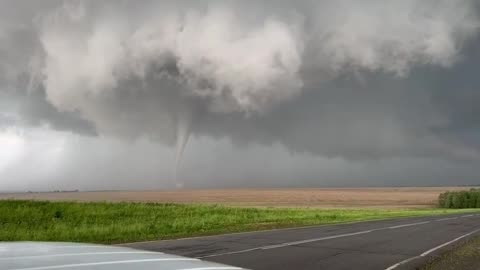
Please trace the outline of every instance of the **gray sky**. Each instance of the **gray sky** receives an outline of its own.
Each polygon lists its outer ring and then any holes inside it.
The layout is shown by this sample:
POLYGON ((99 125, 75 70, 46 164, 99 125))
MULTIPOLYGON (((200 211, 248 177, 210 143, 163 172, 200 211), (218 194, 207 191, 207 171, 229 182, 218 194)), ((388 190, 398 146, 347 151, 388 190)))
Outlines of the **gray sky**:
POLYGON ((283 187, 448 185, 478 184, 480 153, 479 90, 478 64, 480 60, 480 6, 473 0, 444 1, 418 0, 394 1, 269 1, 258 3, 239 1, 0 1, 0 190, 119 189, 173 188, 176 180, 191 188, 214 187, 283 187))

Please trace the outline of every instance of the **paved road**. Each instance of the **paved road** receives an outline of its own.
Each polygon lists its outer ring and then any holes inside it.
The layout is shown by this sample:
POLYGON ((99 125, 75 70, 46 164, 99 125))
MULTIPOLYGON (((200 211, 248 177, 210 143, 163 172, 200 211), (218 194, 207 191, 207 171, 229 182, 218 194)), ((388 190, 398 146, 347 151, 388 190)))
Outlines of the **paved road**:
POLYGON ((335 225, 234 234, 176 240, 158 241, 128 244, 128 246, 141 249, 165 252, 190 257, 194 257, 255 270, 272 269, 290 269, 294 270, 311 269, 410 269, 423 262, 427 257, 438 253, 452 245, 476 234, 480 234, 480 214, 458 215, 414 218, 335 225))

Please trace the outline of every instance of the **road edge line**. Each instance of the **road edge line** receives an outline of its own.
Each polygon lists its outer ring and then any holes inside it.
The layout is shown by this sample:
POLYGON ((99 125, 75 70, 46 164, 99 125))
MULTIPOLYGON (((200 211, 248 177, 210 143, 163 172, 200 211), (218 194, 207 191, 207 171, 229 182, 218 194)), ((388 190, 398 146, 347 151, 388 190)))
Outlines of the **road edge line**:
POLYGON ((384 270, 391 270, 395 269, 412 261, 420 258, 425 257, 434 252, 442 248, 450 245, 458 241, 474 234, 480 232, 480 227, 470 232, 460 236, 452 240, 439 245, 426 251, 419 255, 408 258, 393 265, 392 265, 384 270))

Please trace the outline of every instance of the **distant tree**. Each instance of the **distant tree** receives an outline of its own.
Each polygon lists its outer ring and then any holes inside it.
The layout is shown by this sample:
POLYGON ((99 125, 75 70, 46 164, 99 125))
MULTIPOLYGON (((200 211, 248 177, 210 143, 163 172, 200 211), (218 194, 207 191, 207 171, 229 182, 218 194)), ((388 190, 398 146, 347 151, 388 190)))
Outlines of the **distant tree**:
POLYGON ((443 193, 442 192, 439 196, 439 200, 438 198, 439 203, 439 207, 444 208, 448 208, 447 205, 447 201, 449 193, 448 191, 443 193))
POLYGON ((445 208, 453 208, 453 196, 454 194, 450 192, 449 193, 448 191, 447 196, 445 204, 445 208))
POLYGON ((477 191, 477 194, 476 199, 477 197, 476 202, 476 203, 475 207, 478 208, 480 208, 480 190, 478 193, 477 191))

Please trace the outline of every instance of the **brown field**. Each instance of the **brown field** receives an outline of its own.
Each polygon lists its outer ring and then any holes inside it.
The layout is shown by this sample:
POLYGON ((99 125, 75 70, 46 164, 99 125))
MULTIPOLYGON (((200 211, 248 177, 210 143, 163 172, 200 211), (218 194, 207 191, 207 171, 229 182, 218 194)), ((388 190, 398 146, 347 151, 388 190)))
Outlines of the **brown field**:
POLYGON ((22 199, 70 201, 150 202, 225 204, 235 206, 276 207, 309 207, 332 208, 341 207, 356 208, 420 208, 436 206, 438 195, 442 192, 449 190, 461 190, 470 189, 466 187, 403 187, 401 188, 326 188, 304 189, 221 189, 199 190, 157 191, 108 191, 86 192, 52 192, 30 193, 18 193, 0 194, 0 199, 22 199))

